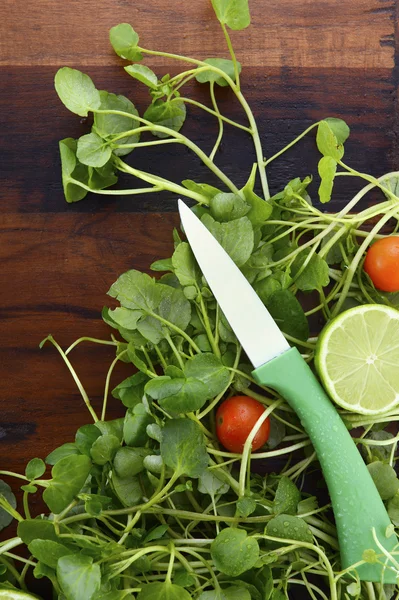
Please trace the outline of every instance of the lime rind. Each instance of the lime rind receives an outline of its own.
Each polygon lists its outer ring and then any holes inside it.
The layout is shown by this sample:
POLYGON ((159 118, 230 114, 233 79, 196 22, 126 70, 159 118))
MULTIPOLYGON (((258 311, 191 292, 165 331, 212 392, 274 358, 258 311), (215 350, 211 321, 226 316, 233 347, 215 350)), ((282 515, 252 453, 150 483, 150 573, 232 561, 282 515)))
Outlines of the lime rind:
POLYGON ((349 309, 337 317, 326 326, 319 337, 315 355, 315 363, 317 371, 330 397, 341 407, 349 411, 370 415, 374 415, 387 412, 399 404, 399 310, 382 305, 368 304, 349 309))

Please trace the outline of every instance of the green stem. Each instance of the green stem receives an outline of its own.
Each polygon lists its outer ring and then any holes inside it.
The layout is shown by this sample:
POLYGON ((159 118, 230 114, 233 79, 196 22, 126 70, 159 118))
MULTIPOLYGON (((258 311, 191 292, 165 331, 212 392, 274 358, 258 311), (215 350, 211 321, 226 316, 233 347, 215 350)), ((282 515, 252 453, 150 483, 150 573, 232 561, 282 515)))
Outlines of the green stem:
POLYGON ((165 338, 168 342, 172 350, 174 355, 176 358, 181 369, 184 370, 184 363, 181 356, 176 347, 168 331, 165 331, 164 336, 165 334, 165 338))
POLYGON ((313 124, 309 127, 291 142, 276 154, 269 158, 264 162, 265 166, 266 166, 271 162, 280 156, 293 146, 305 136, 313 129, 319 125, 320 121, 313 124))
POLYGON ((213 106, 217 115, 219 127, 218 135, 216 141, 212 150, 209 156, 210 160, 213 161, 222 139, 223 135, 223 122, 220 116, 220 112, 216 100, 214 88, 215 88, 215 83, 213 80, 210 84, 210 93, 213 106))
POLYGON ((114 368, 119 361, 123 355, 127 354, 128 350, 124 350, 117 356, 115 358, 111 364, 106 377, 105 386, 104 390, 103 403, 101 415, 101 421, 105 420, 107 404, 109 390, 109 386, 112 373, 114 368))
POLYGON ((175 552, 176 554, 175 546, 172 541, 169 546, 170 548, 170 559, 168 569, 165 580, 165 583, 169 583, 169 585, 172 581, 172 575, 175 558, 175 552))
POLYGON ((230 55, 231 56, 234 67, 234 77, 238 92, 240 89, 240 84, 238 64, 228 31, 224 23, 221 23, 221 25, 226 41, 230 55))
POLYGON ((81 337, 68 347, 69 348, 65 351, 65 355, 67 355, 79 344, 85 341, 87 341, 102 345, 108 345, 117 346, 117 343, 113 341, 103 340, 95 338, 89 337, 81 337))
POLYGON ((185 97, 181 97, 181 99, 184 103, 193 105, 207 112, 217 118, 222 120, 224 122, 242 130, 250 134, 253 134, 250 128, 238 123, 211 109, 205 105, 197 101, 190 98, 185 97))

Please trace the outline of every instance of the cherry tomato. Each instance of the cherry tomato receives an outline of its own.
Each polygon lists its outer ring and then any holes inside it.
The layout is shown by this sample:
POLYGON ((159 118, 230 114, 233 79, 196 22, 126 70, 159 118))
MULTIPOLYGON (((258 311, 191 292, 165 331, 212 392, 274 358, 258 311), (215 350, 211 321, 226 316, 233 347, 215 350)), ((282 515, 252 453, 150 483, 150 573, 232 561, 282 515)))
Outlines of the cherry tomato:
MULTIPOLYGON (((250 397, 244 396, 235 396, 226 400, 219 405, 216 414, 216 433, 219 441, 227 450, 237 453, 241 453, 248 436, 259 417, 263 414, 265 407, 261 403, 250 397)), ((265 444, 269 436, 270 428, 270 421, 267 417, 257 432, 252 444, 252 451, 256 450, 265 444)))
POLYGON ((378 240, 368 250, 364 264, 364 269, 371 279, 375 287, 381 291, 390 292, 395 292, 399 291, 399 236, 390 236, 378 240))

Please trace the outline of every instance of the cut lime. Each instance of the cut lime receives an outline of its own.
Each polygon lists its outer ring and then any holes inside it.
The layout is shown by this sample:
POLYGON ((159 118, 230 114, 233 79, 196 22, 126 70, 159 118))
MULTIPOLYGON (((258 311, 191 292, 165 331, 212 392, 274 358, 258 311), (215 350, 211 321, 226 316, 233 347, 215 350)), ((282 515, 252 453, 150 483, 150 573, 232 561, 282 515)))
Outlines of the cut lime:
POLYGON ((38 597, 29 594, 18 590, 6 589, 1 589, 0 592, 0 600, 38 600, 38 597))
POLYGON ((342 313, 326 326, 319 337, 315 355, 315 365, 322 382, 333 400, 340 406, 350 411, 366 414, 379 414, 389 410, 399 403, 399 310, 382 305, 370 304, 352 308, 342 313))

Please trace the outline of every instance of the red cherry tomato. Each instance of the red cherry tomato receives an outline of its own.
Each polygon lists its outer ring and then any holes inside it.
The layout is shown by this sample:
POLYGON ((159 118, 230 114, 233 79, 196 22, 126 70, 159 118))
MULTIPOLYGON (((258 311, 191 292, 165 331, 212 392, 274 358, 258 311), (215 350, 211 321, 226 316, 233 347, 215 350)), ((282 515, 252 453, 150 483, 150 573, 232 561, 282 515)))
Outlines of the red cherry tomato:
MULTIPOLYGON (((264 413, 265 407, 261 403, 250 397, 244 396, 234 396, 224 401, 218 408, 216 414, 216 433, 219 441, 227 450, 237 453, 241 453, 248 436, 259 417, 264 413)), ((257 432, 252 444, 252 451, 259 449, 268 440, 270 429, 270 421, 267 417, 257 432)))
POLYGON ((364 264, 364 269, 371 279, 375 287, 381 291, 390 292, 395 292, 399 291, 399 236, 390 236, 378 240, 368 250, 364 264))

